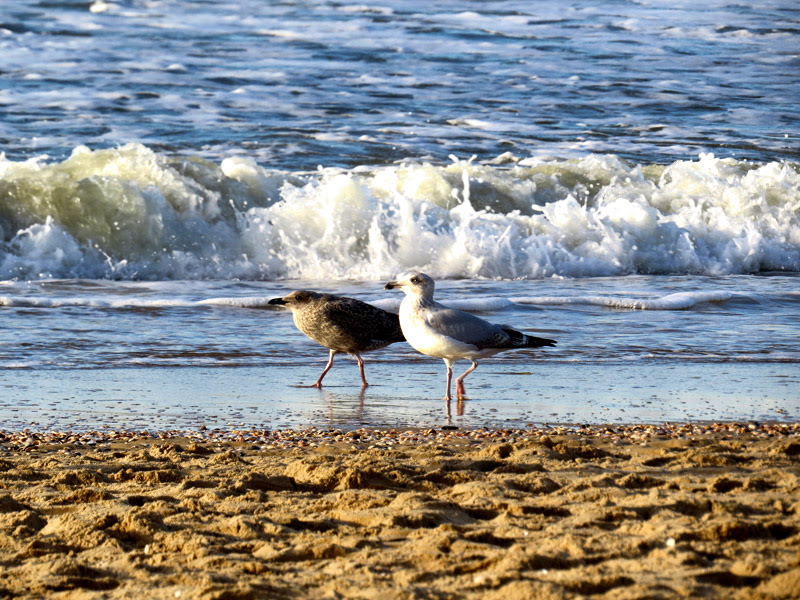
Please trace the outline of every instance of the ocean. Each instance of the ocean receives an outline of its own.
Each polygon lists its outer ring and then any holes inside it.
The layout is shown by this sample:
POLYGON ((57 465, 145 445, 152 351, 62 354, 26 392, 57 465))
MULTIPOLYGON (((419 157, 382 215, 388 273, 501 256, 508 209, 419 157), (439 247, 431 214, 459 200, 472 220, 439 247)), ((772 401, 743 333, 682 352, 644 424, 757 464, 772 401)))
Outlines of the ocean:
POLYGON ((523 427, 529 424, 792 421, 800 420, 800 102, 800 10, 794 3, 578 2, 238 2, 9 0, 0 14, 0 430, 150 430, 399 427, 523 427), (383 283, 412 268, 435 277, 439 301, 559 342, 555 348, 504 353, 486 361, 466 380, 469 399, 461 406, 445 406, 443 364, 400 343, 364 356, 369 387, 362 392, 354 359, 338 355, 321 391, 312 388, 328 353, 296 331, 289 314, 266 303, 296 288, 352 295, 395 311, 401 294, 383 289, 383 283))

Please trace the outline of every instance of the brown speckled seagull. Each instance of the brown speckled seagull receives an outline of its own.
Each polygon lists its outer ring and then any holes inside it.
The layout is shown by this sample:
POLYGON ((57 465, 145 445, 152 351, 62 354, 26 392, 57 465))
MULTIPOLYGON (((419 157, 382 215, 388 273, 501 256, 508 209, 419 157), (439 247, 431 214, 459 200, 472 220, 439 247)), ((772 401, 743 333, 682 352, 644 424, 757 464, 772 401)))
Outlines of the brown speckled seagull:
POLYGON ((269 304, 284 306, 292 311, 294 322, 299 330, 314 341, 329 349, 329 360, 321 375, 312 387, 321 388, 323 379, 332 366, 334 356, 339 352, 354 355, 358 362, 363 388, 367 386, 361 353, 385 347, 393 343, 405 340, 399 322, 399 316, 356 299, 304 290, 290 292, 286 297, 270 299, 269 304))

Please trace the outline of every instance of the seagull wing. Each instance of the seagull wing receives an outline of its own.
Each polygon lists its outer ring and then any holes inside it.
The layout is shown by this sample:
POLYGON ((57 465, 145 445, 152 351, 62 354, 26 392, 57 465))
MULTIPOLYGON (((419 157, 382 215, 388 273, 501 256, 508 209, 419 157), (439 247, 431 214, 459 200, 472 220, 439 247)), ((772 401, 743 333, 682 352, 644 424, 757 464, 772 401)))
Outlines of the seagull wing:
POLYGON ((353 298, 341 297, 328 303, 323 311, 329 326, 343 332, 353 339, 356 345, 364 349, 372 349, 405 339, 400 328, 398 316, 366 303, 353 298))
POLYGON ((509 336, 500 326, 493 324, 467 312, 444 307, 438 307, 427 310, 426 321, 429 326, 440 334, 462 342, 474 345, 479 349, 504 347, 509 342, 509 336))

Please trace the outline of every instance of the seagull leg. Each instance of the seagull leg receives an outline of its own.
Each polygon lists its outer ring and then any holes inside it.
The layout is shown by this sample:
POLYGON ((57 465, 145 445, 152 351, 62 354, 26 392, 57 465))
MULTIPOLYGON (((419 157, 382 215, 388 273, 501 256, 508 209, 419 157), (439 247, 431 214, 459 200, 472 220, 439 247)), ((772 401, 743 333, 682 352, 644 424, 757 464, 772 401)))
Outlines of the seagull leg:
POLYGON ((314 387, 320 389, 322 388, 322 381, 325 376, 332 366, 334 355, 337 353, 333 350, 329 350, 329 360, 326 366, 317 381, 309 387, 314 387))
POLYGON ((452 361, 448 360, 449 359, 444 359, 447 369, 447 374, 446 391, 444 399, 449 402, 451 399, 451 391, 452 373, 453 375, 452 368, 452 361))
POLYGON ((464 378, 469 374, 476 369, 478 365, 477 361, 473 360, 471 367, 460 376, 456 379, 457 396, 458 400, 464 399, 465 395, 465 388, 463 382, 464 378))
POLYGON ((355 356, 358 362, 361 377, 362 381, 362 389, 367 387, 369 385, 366 380, 365 375, 364 366, 364 362, 362 358, 358 353, 355 356))

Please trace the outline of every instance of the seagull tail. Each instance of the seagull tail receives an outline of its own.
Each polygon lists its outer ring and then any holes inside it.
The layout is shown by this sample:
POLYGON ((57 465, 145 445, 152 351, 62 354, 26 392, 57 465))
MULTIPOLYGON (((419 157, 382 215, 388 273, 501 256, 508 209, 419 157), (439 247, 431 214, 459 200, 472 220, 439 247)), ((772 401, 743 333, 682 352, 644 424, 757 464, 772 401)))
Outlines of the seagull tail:
POLYGON ((535 347, 554 346, 558 343, 555 340, 525 335, 525 340, 524 347, 535 347))
POLYGON ((534 348, 548 346, 554 346, 558 343, 554 340, 527 335, 508 327, 503 327, 503 329, 510 337, 511 344, 515 347, 521 347, 534 348))

